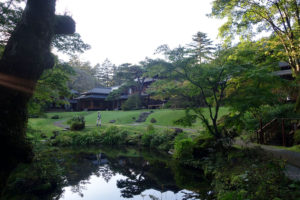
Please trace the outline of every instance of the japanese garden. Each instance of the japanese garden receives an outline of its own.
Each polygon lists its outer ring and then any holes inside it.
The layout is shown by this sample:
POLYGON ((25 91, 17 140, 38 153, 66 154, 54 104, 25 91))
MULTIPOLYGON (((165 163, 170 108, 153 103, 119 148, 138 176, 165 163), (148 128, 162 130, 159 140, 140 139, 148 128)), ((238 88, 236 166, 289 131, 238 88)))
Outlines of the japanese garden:
MULTIPOLYGON (((193 7, 192 2, 179 0, 164 6, 156 1, 151 2, 135 3, 133 17, 120 29, 120 37, 132 28, 129 23, 135 23, 137 33, 142 26, 135 21, 140 17, 147 26, 155 25, 156 29, 142 39, 146 43, 136 41, 140 48, 133 48, 130 56, 123 51, 117 64, 108 58, 96 63, 80 57, 88 52, 98 48, 95 39, 86 41, 98 24, 89 23, 90 33, 79 32, 81 24, 80 18, 89 17, 88 12, 84 13, 84 6, 82 1, 82 13, 72 16, 72 11, 61 12, 58 6, 64 1, 48 0, 1 0, 0 5, 0 146, 1 153, 0 178, 0 200, 33 200, 45 199, 66 200, 85 199, 186 200, 300 200, 300 4, 299 0, 211 0, 204 16, 209 19, 218 20, 219 27, 207 24, 200 30, 190 33, 185 20, 182 6, 193 7), (185 30, 190 36, 188 43, 180 43, 182 33, 174 34, 176 45, 170 45, 168 39, 159 39, 160 44, 150 54, 139 60, 134 56, 143 51, 143 46, 157 42, 151 35, 163 36, 166 30, 142 15, 151 3, 157 10, 151 10, 152 20, 161 12, 160 21, 172 14, 172 8, 177 12, 173 17, 182 15, 183 20, 175 22, 177 30, 185 30), (208 32, 210 28, 219 34, 217 40, 208 32), (136 61, 128 62, 131 55, 136 61)), ((132 2, 115 0, 118 7, 131 17, 132 2)), ((125 41, 111 43, 114 55, 125 41)), ((112 35, 105 39, 117 40, 109 26, 100 28, 112 35)), ((93 51, 106 57, 111 49, 93 51)), ((94 12, 95 21, 108 21, 110 17, 101 18, 94 12)), ((171 27, 172 21, 162 26, 171 27)), ((126 17, 119 13, 118 20, 126 17)), ((114 14, 118 12, 103 7, 114 14)), ((99 13, 106 11, 99 9, 99 13)))

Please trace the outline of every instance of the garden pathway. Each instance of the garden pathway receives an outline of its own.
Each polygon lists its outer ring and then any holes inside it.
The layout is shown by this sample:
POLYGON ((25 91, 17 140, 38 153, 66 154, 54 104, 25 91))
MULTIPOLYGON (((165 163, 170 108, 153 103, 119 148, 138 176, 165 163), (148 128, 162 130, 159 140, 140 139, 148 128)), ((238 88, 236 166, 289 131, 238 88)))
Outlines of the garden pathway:
POLYGON ((71 127, 68 125, 61 124, 67 120, 61 120, 59 121, 55 121, 53 124, 54 126, 59 127, 64 129, 68 129, 71 127))
POLYGON ((284 149, 277 148, 272 146, 256 144, 252 143, 246 143, 240 139, 236 139, 234 143, 242 147, 252 148, 259 147, 261 148, 268 153, 269 153, 274 157, 280 159, 286 160, 288 164, 287 165, 285 171, 286 176, 294 180, 300 181, 300 152, 296 152, 284 149))

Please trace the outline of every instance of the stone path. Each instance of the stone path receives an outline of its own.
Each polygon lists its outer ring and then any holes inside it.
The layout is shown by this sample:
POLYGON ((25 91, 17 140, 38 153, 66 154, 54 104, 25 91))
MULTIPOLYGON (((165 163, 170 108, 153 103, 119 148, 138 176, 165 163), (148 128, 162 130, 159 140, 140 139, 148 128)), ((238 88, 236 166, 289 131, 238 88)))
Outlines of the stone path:
POLYGON ((71 127, 68 125, 61 124, 67 120, 59 120, 61 121, 56 121, 52 124, 55 126, 65 129, 69 129, 71 127))
POLYGON ((261 148, 268 153, 269 153, 274 157, 276 158, 285 160, 288 164, 286 166, 285 172, 286 176, 293 180, 295 180, 300 181, 300 152, 296 152, 284 149, 281 149, 274 147, 266 145, 262 145, 251 143, 246 143, 239 139, 236 139, 234 143, 237 145, 244 147, 250 148, 259 147, 261 148))

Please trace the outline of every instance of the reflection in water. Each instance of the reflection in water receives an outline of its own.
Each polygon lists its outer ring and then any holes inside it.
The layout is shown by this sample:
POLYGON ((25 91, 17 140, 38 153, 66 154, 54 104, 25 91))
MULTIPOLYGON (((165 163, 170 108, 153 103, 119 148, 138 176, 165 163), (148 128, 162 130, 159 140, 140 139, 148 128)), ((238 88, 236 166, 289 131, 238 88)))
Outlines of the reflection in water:
POLYGON ((65 178, 67 186, 63 188, 63 193, 53 199, 68 200, 84 199, 89 200, 106 200, 132 199, 147 200, 167 200, 196 199, 210 199, 207 193, 209 184, 203 178, 201 173, 183 169, 166 156, 158 155, 154 155, 148 152, 144 153, 131 151, 126 156, 126 150, 122 150, 122 155, 116 151, 112 152, 109 150, 98 150, 70 151, 62 154, 60 160, 60 164, 65 170, 65 178), (197 193, 191 191, 196 191, 197 193))

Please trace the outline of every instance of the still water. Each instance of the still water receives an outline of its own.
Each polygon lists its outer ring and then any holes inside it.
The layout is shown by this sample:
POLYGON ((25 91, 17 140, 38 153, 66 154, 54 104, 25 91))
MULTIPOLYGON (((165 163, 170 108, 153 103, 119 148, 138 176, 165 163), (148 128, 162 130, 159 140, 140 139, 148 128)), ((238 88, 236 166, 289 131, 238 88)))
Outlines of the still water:
POLYGON ((84 150, 68 151, 61 160, 61 165, 68 169, 65 178, 66 183, 59 194, 52 199, 67 200, 118 200, 122 199, 135 200, 171 200, 194 199, 200 199, 200 192, 206 196, 208 189, 202 187, 207 184, 200 172, 182 168, 167 155, 153 152, 130 149, 93 148, 84 150))

